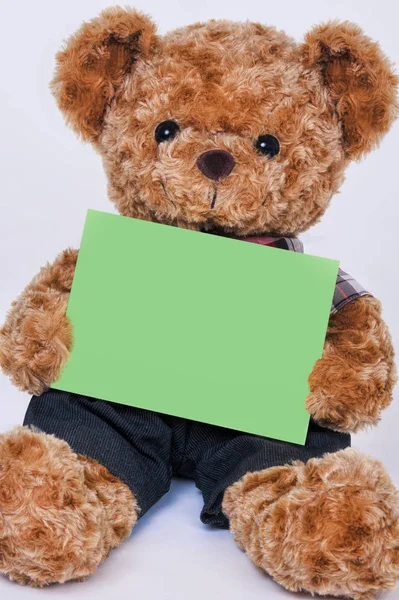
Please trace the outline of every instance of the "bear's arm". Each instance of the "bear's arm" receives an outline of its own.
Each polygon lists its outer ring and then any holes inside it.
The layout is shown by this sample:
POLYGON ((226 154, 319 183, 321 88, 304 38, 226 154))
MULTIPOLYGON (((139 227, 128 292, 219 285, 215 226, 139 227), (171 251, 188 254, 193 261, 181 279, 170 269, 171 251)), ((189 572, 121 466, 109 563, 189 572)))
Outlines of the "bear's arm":
POLYGON ((335 314, 331 314, 322 358, 316 362, 309 379, 310 393, 306 401, 306 408, 314 419, 320 424, 338 431, 355 432, 368 426, 374 425, 379 421, 381 410, 387 407, 392 399, 392 392, 396 379, 393 347, 388 329, 381 317, 381 303, 372 296, 364 296, 348 304, 335 314))
POLYGON ((53 263, 43 267, 21 294, 12 304, 4 325, 0 330, 0 365, 3 371, 20 390, 39 395, 58 378, 64 365, 68 359, 72 341, 72 327, 66 316, 66 311, 78 254, 77 250, 67 249, 60 254, 53 263))

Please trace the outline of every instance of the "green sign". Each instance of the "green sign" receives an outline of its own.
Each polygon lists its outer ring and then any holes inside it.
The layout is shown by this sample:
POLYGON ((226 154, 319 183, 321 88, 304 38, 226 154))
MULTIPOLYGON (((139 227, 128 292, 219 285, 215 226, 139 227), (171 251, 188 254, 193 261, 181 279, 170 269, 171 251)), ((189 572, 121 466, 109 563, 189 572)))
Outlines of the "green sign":
POLYGON ((307 380, 315 362, 322 354, 338 267, 337 261, 90 210, 87 216, 67 313, 73 324, 74 344, 70 358, 59 381, 52 387, 97 398, 301 444, 305 443, 309 417, 303 405, 309 390, 307 380))

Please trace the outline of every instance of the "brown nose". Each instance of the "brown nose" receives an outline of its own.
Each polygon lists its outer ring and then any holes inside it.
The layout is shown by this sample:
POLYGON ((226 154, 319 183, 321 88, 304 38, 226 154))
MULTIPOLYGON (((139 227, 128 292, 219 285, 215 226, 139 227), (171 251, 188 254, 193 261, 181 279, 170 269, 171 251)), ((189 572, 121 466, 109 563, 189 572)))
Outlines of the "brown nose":
POLYGON ((227 151, 214 149, 206 152, 200 155, 197 161, 197 165, 201 172, 208 178, 216 181, 223 177, 228 176, 231 172, 235 163, 233 156, 227 151))

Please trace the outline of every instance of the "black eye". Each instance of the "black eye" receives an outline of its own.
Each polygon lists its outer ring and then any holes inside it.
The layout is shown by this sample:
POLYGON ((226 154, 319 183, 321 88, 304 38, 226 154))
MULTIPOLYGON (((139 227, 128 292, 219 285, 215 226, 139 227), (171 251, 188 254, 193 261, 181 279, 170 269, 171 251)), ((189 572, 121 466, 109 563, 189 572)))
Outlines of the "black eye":
POLYGON ((156 127, 155 134, 155 138, 158 144, 165 141, 169 141, 175 138, 180 129, 179 125, 175 121, 171 120, 166 121, 162 122, 156 127))
POLYGON ((269 134, 265 134, 258 137, 258 138, 255 144, 256 149, 262 154, 271 158, 278 154, 280 150, 280 145, 278 139, 274 136, 269 134))

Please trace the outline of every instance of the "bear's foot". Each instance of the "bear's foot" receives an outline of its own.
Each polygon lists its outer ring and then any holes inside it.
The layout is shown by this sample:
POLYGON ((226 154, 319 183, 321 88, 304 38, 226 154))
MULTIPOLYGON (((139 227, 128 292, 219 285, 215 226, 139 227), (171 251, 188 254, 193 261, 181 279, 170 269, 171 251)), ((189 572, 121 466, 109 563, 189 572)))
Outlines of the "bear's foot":
POLYGON ((288 590, 299 591, 364 600, 373 599, 378 592, 393 588, 399 577, 399 507, 398 494, 382 464, 351 449, 348 449, 316 459, 311 459, 305 464, 298 461, 293 464, 248 474, 225 491, 223 509, 230 521, 230 528, 237 541, 257 566, 262 568, 288 590))
POLYGON ((92 574, 113 548, 129 535, 137 517, 137 507, 134 497, 126 485, 109 473, 107 469, 95 461, 75 454, 66 442, 49 435, 32 431, 25 427, 18 427, 7 434, 0 435, 0 572, 19 583, 38 586, 75 579, 81 580, 92 574))

